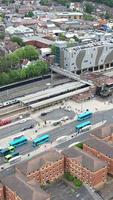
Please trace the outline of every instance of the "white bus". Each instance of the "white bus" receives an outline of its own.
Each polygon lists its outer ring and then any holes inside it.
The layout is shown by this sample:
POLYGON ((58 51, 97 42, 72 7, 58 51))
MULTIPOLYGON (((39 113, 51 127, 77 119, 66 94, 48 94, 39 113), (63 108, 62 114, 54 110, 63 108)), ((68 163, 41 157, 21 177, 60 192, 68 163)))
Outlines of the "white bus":
POLYGON ((16 156, 10 159, 9 162, 11 164, 15 164, 17 162, 21 161, 21 155, 17 156, 16 156))

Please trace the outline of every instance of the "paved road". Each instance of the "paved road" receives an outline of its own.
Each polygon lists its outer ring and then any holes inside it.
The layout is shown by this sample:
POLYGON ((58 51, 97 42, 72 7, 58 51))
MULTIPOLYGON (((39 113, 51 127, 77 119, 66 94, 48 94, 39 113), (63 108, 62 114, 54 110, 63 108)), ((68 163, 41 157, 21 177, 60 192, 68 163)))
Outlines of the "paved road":
POLYGON ((25 130, 25 128, 26 130, 28 126, 29 127, 34 124, 35 125, 36 125, 36 121, 32 119, 28 119, 28 120, 22 123, 18 123, 18 122, 15 124, 13 124, 9 126, 5 127, 1 129, 0 130, 0 139, 10 136, 25 130))
MULTIPOLYGON (((70 135, 75 132, 75 124, 77 124, 77 122, 71 122, 71 123, 64 125, 60 127, 54 129, 54 130, 47 132, 50 136, 50 141, 54 141, 58 138, 65 135, 70 135)), ((95 113, 92 119, 93 124, 95 124, 101 121, 106 119, 107 121, 107 123, 111 123, 113 120, 112 115, 113 117, 113 110, 108 111, 95 113)), ((15 134, 19 132, 23 129, 23 127, 29 126, 27 125, 30 123, 26 122, 23 124, 19 124, 13 127, 14 126, 11 126, 10 130, 8 126, 6 129, 5 127, 3 132, 2 133, 0 129, 0 137, 4 137, 15 134)), ((70 144, 75 143, 73 142, 83 141, 89 138, 90 137, 88 131, 87 133, 80 135, 75 138, 72 138, 72 140, 70 140, 64 143, 58 145, 57 148, 59 150, 67 148, 70 144)), ((32 146, 32 139, 31 137, 31 141, 27 142, 29 143, 22 146, 18 147, 16 151, 19 151, 21 155, 22 153, 23 155, 29 153, 35 149, 32 146)), ((0 160, 0 165, 2 164, 3 160, 0 160)), ((38 136, 38 131, 36 134, 37 138, 38 136)), ((29 122, 32 123, 32 120, 29 122)), ((43 132, 42 136, 44 134, 43 132)), ((33 122, 35 123, 34 120, 33 122)), ((38 148, 37 146, 36 149, 38 148)))
MULTIPOLYGON (((7 101, 7 100, 16 98, 21 96, 25 96, 25 95, 37 92, 42 90, 47 89, 47 85, 46 84, 51 82, 51 79, 49 78, 47 79, 46 79, 38 81, 31 83, 21 86, 6 90, 2 92, 0 92, 0 102, 7 101)), ((55 79, 53 85, 57 85, 67 82, 69 82, 69 79, 65 78, 63 79, 59 78, 61 79, 57 78, 59 79, 55 79)))

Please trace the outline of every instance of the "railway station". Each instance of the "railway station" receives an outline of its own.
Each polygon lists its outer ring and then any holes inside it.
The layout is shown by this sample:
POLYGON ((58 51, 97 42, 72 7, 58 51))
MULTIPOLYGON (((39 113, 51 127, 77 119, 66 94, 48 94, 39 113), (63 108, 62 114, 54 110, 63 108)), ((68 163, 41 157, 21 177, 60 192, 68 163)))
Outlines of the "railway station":
POLYGON ((38 93, 28 95, 24 97, 19 98, 17 99, 20 103, 21 106, 27 106, 34 110, 35 109, 41 108, 52 104, 58 101, 69 98, 77 93, 77 94, 87 90, 89 89, 89 86, 87 84, 81 83, 77 81, 75 82, 74 82, 63 84, 62 85, 51 88, 42 91, 36 92, 38 93))

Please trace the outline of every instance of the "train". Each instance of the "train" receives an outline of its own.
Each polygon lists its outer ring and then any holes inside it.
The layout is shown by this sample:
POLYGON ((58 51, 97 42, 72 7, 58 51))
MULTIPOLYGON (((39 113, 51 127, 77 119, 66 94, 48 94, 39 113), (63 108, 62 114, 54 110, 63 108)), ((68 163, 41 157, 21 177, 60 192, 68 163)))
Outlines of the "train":
POLYGON ((10 100, 5 102, 0 103, 0 108, 6 107, 11 105, 19 103, 20 102, 16 99, 12 99, 14 100, 10 100))

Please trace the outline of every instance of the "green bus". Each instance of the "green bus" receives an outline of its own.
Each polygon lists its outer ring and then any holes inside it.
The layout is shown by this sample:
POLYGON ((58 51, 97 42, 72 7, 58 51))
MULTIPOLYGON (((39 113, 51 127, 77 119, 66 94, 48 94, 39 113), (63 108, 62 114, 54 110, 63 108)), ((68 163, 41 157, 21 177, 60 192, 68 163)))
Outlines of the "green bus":
POLYGON ((19 156, 19 152, 14 152, 11 154, 9 154, 5 156, 5 161, 7 162, 12 158, 16 156, 19 156))

